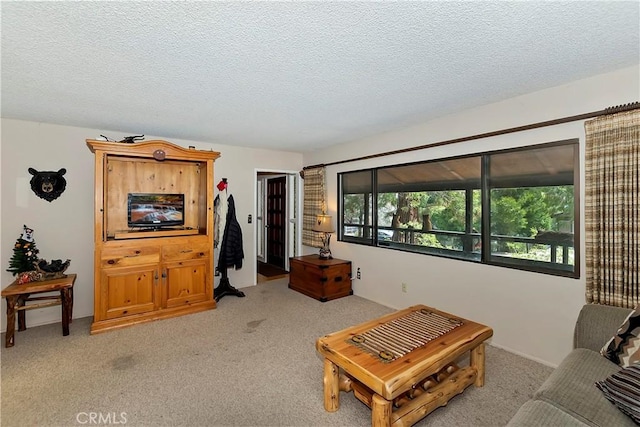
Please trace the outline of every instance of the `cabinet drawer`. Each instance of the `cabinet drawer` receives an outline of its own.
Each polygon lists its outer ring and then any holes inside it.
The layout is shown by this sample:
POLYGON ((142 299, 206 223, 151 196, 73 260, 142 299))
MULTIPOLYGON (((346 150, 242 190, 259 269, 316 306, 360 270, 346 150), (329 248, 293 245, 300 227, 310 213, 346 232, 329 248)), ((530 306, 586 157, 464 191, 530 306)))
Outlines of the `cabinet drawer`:
POLYGON ((204 243, 205 244, 177 245, 172 245, 164 246, 162 250, 162 261, 165 262, 170 261, 185 260, 209 258, 210 249, 208 244, 204 243))
POLYGON ((103 250, 101 257, 101 268, 120 267, 147 264, 156 264, 160 262, 160 252, 159 247, 138 247, 134 248, 116 248, 103 250))

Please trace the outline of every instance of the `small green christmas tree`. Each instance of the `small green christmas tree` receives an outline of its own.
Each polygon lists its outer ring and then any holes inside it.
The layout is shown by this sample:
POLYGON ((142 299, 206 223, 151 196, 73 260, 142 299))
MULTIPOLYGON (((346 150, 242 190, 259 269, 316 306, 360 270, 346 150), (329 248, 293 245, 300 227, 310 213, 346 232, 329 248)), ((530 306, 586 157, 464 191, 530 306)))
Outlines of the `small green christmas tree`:
POLYGON ((39 251, 36 247, 35 241, 33 237, 33 230, 24 225, 22 235, 17 240, 14 246, 13 255, 10 261, 8 272, 10 272, 15 276, 24 272, 33 271, 35 268, 34 264, 39 260, 37 255, 39 251))

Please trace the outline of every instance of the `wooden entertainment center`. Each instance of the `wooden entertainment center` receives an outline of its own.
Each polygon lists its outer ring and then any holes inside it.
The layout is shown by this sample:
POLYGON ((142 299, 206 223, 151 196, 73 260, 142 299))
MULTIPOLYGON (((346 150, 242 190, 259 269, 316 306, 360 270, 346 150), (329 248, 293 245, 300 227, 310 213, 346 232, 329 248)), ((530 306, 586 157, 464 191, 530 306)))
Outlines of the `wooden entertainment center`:
POLYGON ((213 261, 214 219, 213 196, 214 162, 221 154, 217 152, 183 148, 169 142, 158 140, 130 143, 108 142, 90 139, 85 141, 95 156, 94 240, 95 244, 94 263, 94 320, 91 327, 92 334, 144 322, 216 308, 213 291, 213 261), (184 226, 171 228, 149 229, 128 229, 128 215, 127 200, 130 193, 184 194, 184 226))

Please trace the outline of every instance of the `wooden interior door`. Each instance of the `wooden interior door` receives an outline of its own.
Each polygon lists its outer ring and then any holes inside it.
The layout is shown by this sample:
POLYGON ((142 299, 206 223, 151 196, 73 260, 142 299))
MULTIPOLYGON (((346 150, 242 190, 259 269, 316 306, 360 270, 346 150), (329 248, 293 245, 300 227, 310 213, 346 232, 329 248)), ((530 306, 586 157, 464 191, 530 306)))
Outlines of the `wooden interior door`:
POLYGON ((286 193, 286 176, 267 179, 267 192, 266 213, 267 219, 266 223, 267 227, 267 263, 283 268, 285 264, 286 236, 287 200, 286 193))

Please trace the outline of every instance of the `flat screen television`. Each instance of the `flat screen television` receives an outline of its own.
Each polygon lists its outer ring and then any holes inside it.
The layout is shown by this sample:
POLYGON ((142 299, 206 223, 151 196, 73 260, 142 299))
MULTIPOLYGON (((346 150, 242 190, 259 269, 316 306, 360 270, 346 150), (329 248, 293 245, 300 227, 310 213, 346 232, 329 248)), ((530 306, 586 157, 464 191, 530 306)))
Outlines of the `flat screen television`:
POLYGON ((128 200, 127 208, 128 216, 128 227, 146 227, 152 229, 157 229, 167 227, 175 227, 184 225, 184 194, 137 193, 128 193, 128 200))

